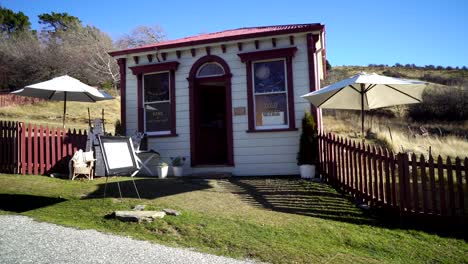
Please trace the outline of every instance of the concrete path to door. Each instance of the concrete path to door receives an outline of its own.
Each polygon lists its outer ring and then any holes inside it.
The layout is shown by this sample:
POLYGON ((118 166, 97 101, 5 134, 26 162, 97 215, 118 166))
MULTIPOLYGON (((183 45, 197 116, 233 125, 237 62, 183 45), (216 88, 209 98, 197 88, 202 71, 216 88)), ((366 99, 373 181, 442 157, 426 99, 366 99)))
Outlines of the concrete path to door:
POLYGON ((124 237, 101 233, 94 230, 79 230, 47 223, 37 222, 30 218, 24 216, 2 215, 0 219, 0 263, 128 263, 162 263, 166 264, 187 263, 217 264, 224 263, 232 264, 255 263, 250 261, 243 261, 196 252, 186 249, 173 248, 124 237))

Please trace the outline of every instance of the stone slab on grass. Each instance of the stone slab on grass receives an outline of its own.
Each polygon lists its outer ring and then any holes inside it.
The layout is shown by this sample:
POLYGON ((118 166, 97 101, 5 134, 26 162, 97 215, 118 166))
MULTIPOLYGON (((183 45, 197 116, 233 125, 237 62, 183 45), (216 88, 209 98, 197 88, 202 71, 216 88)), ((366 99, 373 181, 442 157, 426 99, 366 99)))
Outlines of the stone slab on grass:
POLYGON ((173 209, 163 209, 164 212, 168 215, 178 216, 181 215, 181 212, 177 211, 173 209))
POLYGON ((115 211, 115 217, 120 220, 126 222, 137 222, 139 223, 144 221, 148 222, 152 222, 154 219, 159 218, 163 218, 166 214, 165 212, 161 211, 115 211))

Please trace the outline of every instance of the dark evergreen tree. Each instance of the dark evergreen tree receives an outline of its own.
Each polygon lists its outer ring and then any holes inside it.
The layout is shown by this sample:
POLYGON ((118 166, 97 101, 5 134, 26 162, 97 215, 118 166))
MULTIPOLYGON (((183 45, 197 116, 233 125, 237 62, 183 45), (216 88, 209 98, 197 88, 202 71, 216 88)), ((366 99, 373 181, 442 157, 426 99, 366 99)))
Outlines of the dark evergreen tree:
POLYGON ((313 117, 310 113, 306 112, 302 120, 302 133, 300 137, 300 141, 299 150, 297 157, 297 161, 298 165, 304 165, 308 164, 312 165, 316 163, 318 155, 318 142, 316 125, 313 117))

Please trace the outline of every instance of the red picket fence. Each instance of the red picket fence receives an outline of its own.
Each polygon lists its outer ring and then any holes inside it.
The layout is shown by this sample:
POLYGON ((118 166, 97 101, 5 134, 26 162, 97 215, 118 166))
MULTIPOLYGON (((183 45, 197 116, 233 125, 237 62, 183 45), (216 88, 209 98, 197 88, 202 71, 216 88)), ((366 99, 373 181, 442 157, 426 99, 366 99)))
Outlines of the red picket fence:
POLYGON ((452 217, 468 224, 468 156, 463 160, 457 157, 454 162, 449 157, 445 161, 439 156, 436 162, 431 156, 427 161, 422 154, 419 158, 414 154, 399 153, 396 155, 390 151, 328 134, 329 135, 319 135, 319 170, 325 181, 342 191, 348 193, 365 202, 398 212, 402 215, 419 216, 452 217))
POLYGON ((17 147, 17 122, 5 121, 0 121, 0 172, 9 173, 15 173, 17 168, 17 156, 18 158, 17 147))
POLYGON ((0 172, 26 174, 49 174, 53 172, 68 173, 68 162, 75 152, 79 149, 85 149, 87 137, 86 131, 80 131, 58 128, 52 128, 17 122, 10 122, 0 121, 0 145, 2 156, 0 159, 0 172))
POLYGON ((44 99, 30 97, 20 96, 13 94, 8 93, 10 92, 0 92, 0 107, 4 107, 8 106, 17 105, 32 104, 44 101, 44 99))

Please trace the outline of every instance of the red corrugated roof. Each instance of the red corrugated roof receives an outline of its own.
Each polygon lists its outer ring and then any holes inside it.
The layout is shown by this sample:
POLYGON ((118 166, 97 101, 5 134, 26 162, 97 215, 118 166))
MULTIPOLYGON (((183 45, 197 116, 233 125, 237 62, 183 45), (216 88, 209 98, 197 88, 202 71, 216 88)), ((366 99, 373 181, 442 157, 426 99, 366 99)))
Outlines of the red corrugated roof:
POLYGON ((199 35, 182 38, 174 40, 165 41, 153 44, 139 47, 117 51, 109 52, 110 56, 115 56, 148 51, 153 50, 156 48, 161 49, 173 48, 217 42, 227 41, 258 37, 283 34, 303 32, 321 30, 325 27, 317 22, 312 24, 303 24, 281 25, 257 27, 248 27, 223 31, 212 33, 201 34, 199 35))

